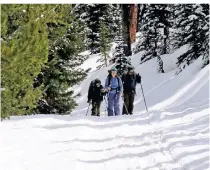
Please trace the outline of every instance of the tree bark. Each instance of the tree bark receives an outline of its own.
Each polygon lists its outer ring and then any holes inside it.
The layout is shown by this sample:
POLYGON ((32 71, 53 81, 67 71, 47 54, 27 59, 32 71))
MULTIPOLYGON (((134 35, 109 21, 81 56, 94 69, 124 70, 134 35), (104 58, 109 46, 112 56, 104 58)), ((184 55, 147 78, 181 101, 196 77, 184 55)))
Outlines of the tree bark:
POLYGON ((164 43, 163 54, 167 54, 167 46, 168 32, 168 28, 166 25, 164 28, 164 43))
POLYGON ((132 55, 131 47, 130 32, 130 5, 126 4, 123 4, 122 7, 122 22, 123 36, 123 40, 125 45, 124 48, 124 53, 127 57, 128 56, 132 55))

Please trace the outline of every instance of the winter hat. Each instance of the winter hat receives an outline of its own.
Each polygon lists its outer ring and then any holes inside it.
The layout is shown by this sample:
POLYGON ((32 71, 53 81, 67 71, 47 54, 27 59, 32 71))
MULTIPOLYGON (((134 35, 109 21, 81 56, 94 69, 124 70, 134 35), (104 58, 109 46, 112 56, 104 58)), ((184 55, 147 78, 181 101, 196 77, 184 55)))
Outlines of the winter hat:
POLYGON ((132 66, 128 67, 128 71, 134 70, 134 68, 135 67, 132 66))
POLYGON ((114 66, 109 70, 112 71, 117 71, 116 67, 114 66))
POLYGON ((95 80, 96 85, 98 83, 102 84, 101 83, 101 82, 97 77, 95 80))

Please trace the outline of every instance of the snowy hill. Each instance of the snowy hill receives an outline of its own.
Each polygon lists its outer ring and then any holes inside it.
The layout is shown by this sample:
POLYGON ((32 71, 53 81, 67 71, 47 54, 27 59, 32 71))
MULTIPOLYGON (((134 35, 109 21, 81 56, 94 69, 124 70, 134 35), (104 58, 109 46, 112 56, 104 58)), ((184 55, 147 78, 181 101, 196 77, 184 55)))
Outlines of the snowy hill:
MULTIPOLYGON (((177 57, 185 52, 187 46, 184 46, 171 54, 161 56, 164 66, 165 74, 157 74, 157 63, 156 58, 148 61, 140 65, 141 53, 133 55, 131 59, 136 72, 140 74, 142 78, 142 82, 143 88, 148 106, 150 111, 163 109, 170 106, 174 108, 181 107, 185 107, 189 103, 202 101, 206 95, 206 103, 208 103, 209 95, 208 97, 209 71, 208 66, 204 69, 200 71, 201 67, 201 58, 199 59, 191 65, 187 69, 177 76, 175 74, 177 66, 176 65, 177 57)), ((78 98, 77 101, 79 105, 72 115, 84 115, 86 110, 88 106, 87 101, 87 94, 90 82, 96 78, 99 78, 104 86, 105 80, 108 74, 108 70, 111 66, 109 68, 105 68, 98 71, 96 69, 97 64, 96 62, 99 57, 100 56, 94 55, 90 57, 90 59, 85 62, 82 67, 86 69, 90 67, 93 68, 86 80, 84 80, 80 86, 76 87, 75 91, 81 93, 81 97, 78 98)), ((134 112, 137 114, 143 113, 145 111, 145 107, 143 99, 140 85, 137 85, 137 95, 135 98, 135 107, 134 112)), ((105 101, 101 108, 101 112, 105 112, 105 101)))
POLYGON ((102 117, 97 117, 85 116, 88 105, 87 102, 87 92, 89 84, 94 78, 100 78, 104 84, 108 72, 108 68, 102 69, 96 72, 96 61, 99 56, 95 55, 91 56, 82 66, 84 68, 92 67, 93 68, 86 80, 84 80, 80 86, 75 87, 76 93, 81 92, 81 96, 76 99, 79 105, 71 116, 42 115, 19 117, 13 117, 8 121, 3 121, 0 125, 0 169, 5 170, 82 170, 86 169, 91 170, 196 170, 207 170, 209 166, 208 148, 209 140, 209 70, 208 66, 201 70, 201 61, 199 59, 177 76, 175 76, 176 66, 176 58, 185 51, 185 46, 171 54, 162 56, 161 55, 166 73, 162 74, 157 74, 157 63, 155 58, 145 63, 140 65, 141 52, 131 57, 136 70, 142 77, 142 82, 149 111, 150 112, 146 114, 140 86, 137 84, 137 95, 135 99, 135 108, 133 116, 107 117, 105 113, 105 103, 103 102, 101 107, 102 117))

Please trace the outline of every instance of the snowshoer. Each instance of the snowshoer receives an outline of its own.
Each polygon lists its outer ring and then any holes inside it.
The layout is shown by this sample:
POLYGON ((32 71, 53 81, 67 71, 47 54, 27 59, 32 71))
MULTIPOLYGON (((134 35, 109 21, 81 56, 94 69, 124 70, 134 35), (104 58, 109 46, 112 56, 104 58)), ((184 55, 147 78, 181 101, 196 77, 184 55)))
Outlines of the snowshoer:
POLYGON ((98 79, 94 79, 96 80, 93 80, 90 84, 88 92, 88 100, 87 102, 92 104, 92 114, 90 115, 95 116, 100 116, 100 107, 101 103, 103 100, 103 95, 105 95, 104 89, 102 85, 101 86, 101 81, 98 79))
POLYGON ((134 67, 129 67, 127 73, 123 74, 122 78, 124 93, 124 100, 125 106, 123 106, 123 115, 128 114, 132 115, 133 113, 134 104, 134 99, 136 92, 136 84, 141 82, 141 75, 140 77, 139 72, 137 75, 134 71, 134 67), (126 109, 125 107, 126 105, 126 109))
POLYGON ((105 83, 105 88, 108 92, 108 116, 116 116, 120 115, 120 98, 123 94, 123 87, 121 78, 118 76, 117 75, 117 69, 114 67, 112 67, 110 71, 111 73, 112 74, 108 76, 105 83))

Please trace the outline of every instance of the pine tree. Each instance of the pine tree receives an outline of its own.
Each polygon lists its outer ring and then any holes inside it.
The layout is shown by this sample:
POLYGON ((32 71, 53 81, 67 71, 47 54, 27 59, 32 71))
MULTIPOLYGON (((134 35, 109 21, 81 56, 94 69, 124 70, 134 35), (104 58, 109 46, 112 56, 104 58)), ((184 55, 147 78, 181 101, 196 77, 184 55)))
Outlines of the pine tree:
POLYGON ((136 52, 145 51, 145 54, 143 55, 142 62, 152 58, 152 55, 153 51, 157 51, 159 52, 161 51, 157 50, 158 46, 158 42, 160 41, 160 36, 161 38, 160 32, 158 28, 158 20, 157 10, 157 6, 153 4, 149 5, 146 5, 145 9, 146 11, 144 15, 143 14, 144 19, 144 23, 141 28, 142 34, 143 36, 141 40, 138 44, 135 50, 136 52))
POLYGON ((129 6, 125 6, 124 13, 124 22, 121 14, 120 16, 121 11, 122 13, 122 6, 121 7, 120 5, 115 8, 120 10, 115 11, 117 17, 116 17, 118 24, 118 28, 117 26, 115 35, 114 39, 116 44, 115 50, 112 55, 113 56, 111 60, 112 63, 115 63, 117 70, 118 68, 118 73, 120 77, 131 65, 131 59, 127 56, 125 55, 130 55, 131 53, 130 49, 129 51, 129 44, 125 39, 126 36, 123 36, 123 32, 126 33, 124 32, 129 33, 126 35, 130 37, 129 32, 125 31, 128 29, 126 29, 127 27, 122 25, 128 24, 127 26, 129 27, 129 21, 126 21, 126 16, 128 20, 129 18, 129 11, 126 11, 130 9, 129 6))
POLYGON ((209 14, 209 4, 201 4, 202 8, 203 8, 203 12, 205 15, 205 26, 202 28, 205 33, 203 45, 202 47, 204 52, 203 55, 203 63, 202 68, 209 64, 209 21, 210 23, 209 17, 210 19, 209 14))
POLYGON ((101 67, 105 67, 103 66, 107 67, 108 65, 109 54, 108 53, 110 49, 110 45, 109 30, 108 28, 102 20, 100 23, 100 49, 101 57, 97 62, 99 61, 103 63, 104 64, 99 65, 98 68, 99 70, 101 67))
POLYGON ((115 51, 113 59, 116 64, 116 67, 118 71, 118 75, 121 76, 122 76, 122 75, 128 68, 129 67, 131 66, 131 61, 130 57, 125 55, 124 50, 125 49, 124 46, 128 45, 123 43, 125 42, 122 41, 120 42, 119 42, 116 48, 116 51, 115 51))
POLYGON ((108 29, 109 30, 109 34, 110 40, 114 41, 115 37, 119 35, 119 31, 118 30, 121 25, 121 8, 119 4, 107 4, 104 6, 105 7, 101 9, 103 12, 102 16, 99 19, 99 20, 104 22, 108 29))
POLYGON ((171 6, 167 4, 148 4, 150 5, 145 5, 142 7, 142 11, 140 21, 143 24, 140 30, 142 32, 142 36, 141 39, 137 45, 136 50, 135 48, 135 53, 142 51, 146 52, 145 53, 141 59, 143 63, 144 62, 152 58, 153 56, 153 52, 156 51, 161 54, 168 54, 170 51, 170 34, 169 30, 172 26, 172 19, 171 6))
POLYGON ((164 42, 160 44, 163 44, 161 45, 160 46, 160 54, 169 54, 170 52, 170 43, 171 39, 170 38, 170 34, 169 29, 172 27, 173 23, 173 18, 171 10, 172 10, 172 5, 168 4, 162 4, 157 6, 160 8, 158 9, 159 19, 159 28, 163 30, 163 33, 161 35, 161 42, 164 42))
POLYGON ((61 9, 66 11, 66 14, 61 11, 61 13, 65 14, 57 24, 52 23, 48 23, 49 29, 51 30, 50 35, 50 43, 51 41, 50 51, 48 59, 48 67, 44 69, 42 74, 39 78, 39 82, 43 83, 45 91, 45 95, 43 97, 39 102, 39 106, 37 107, 36 112, 40 113, 49 114, 47 113, 56 114, 70 114, 72 110, 77 105, 75 101, 75 96, 74 92, 72 88, 75 85, 80 83, 87 75, 88 71, 78 68, 84 61, 87 58, 79 55, 83 48, 83 40, 79 38, 81 35, 80 25, 74 17, 74 16, 71 12, 71 6, 66 6, 61 9))
POLYGON ((1 118, 7 118, 12 115, 17 115, 30 114, 33 108, 35 108, 38 100, 41 96, 42 92, 40 87, 34 88, 33 86, 34 80, 40 72, 44 64, 47 60, 48 50, 47 28, 46 21, 50 19, 53 14, 49 11, 49 7, 45 5, 13 5, 2 5, 2 18, 1 25, 2 29, 1 36, 1 42, 2 56, 1 62, 2 69, 1 80, 1 87, 6 89, 2 92, 1 109, 2 113, 1 118))
POLYGON ((178 74, 188 65, 201 56, 203 56, 208 57, 207 50, 209 49, 208 45, 209 41, 207 37, 209 29, 209 25, 206 19, 209 17, 209 10, 208 12, 209 5, 207 4, 203 5, 197 4, 183 4, 178 6, 176 15, 177 17, 177 21, 176 25, 177 31, 177 46, 179 47, 185 44, 188 44, 189 48, 188 49, 185 53, 178 57, 178 61, 177 63, 178 67, 178 71, 175 73, 178 74))
POLYGON ((82 29, 81 33, 83 33, 82 36, 84 37, 81 37, 84 43, 84 47, 87 51, 89 49, 88 45, 88 41, 87 37, 90 33, 90 28, 88 26, 89 20, 90 22, 90 17, 89 13, 91 5, 89 4, 76 4, 73 8, 72 12, 75 16, 75 18, 80 25, 81 29, 82 29))
POLYGON ((122 43, 123 42, 122 29, 122 10, 121 5, 117 4, 116 5, 112 5, 114 6, 113 13, 113 20, 115 24, 114 28, 110 28, 110 29, 114 29, 114 33, 112 41, 117 45, 113 47, 115 48, 111 51, 113 53, 110 53, 110 58, 112 58, 108 61, 111 63, 115 63, 116 58, 116 54, 115 54, 117 50, 122 43))
POLYGON ((144 17, 142 16, 144 16, 147 9, 147 5, 145 4, 138 4, 138 8, 137 21, 137 32, 140 32, 140 29, 144 22, 144 17))
POLYGON ((87 38, 86 40, 87 46, 91 53, 99 53, 100 51, 100 21, 103 21, 106 26, 108 27, 109 31, 109 36, 111 40, 115 37, 117 28, 118 26, 118 20, 119 18, 117 17, 119 13, 116 11, 119 9, 119 5, 105 4, 79 4, 74 7, 74 12, 79 20, 82 22, 85 27, 85 31, 87 38))

